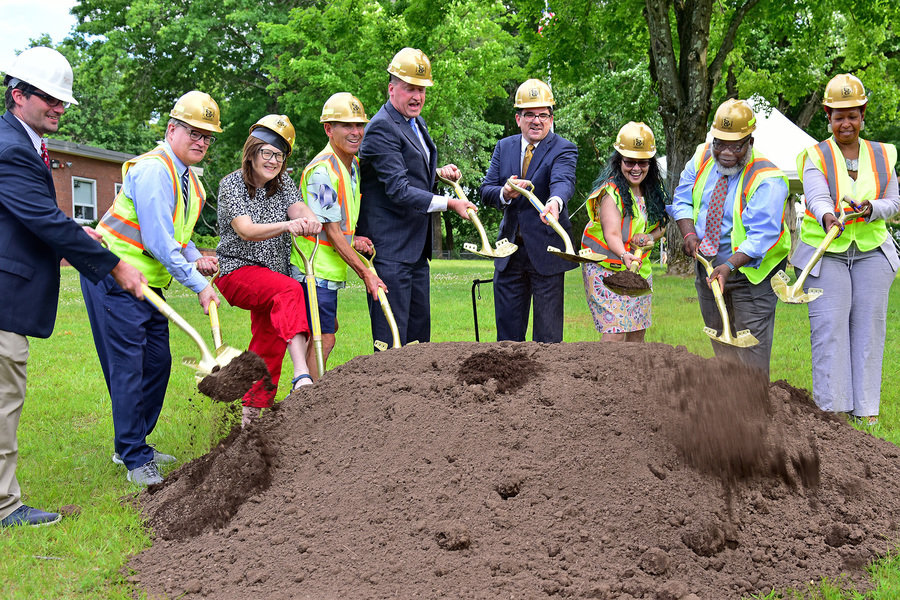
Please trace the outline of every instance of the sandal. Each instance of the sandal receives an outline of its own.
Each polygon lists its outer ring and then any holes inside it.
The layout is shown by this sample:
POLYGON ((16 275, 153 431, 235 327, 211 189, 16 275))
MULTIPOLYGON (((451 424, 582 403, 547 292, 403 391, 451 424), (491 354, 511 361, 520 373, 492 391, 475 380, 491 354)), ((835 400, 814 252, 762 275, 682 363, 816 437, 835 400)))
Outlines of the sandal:
POLYGON ((293 378, 291 381, 292 386, 289 395, 299 387, 301 387, 304 385, 311 385, 314 383, 310 374, 304 373, 293 378), (300 382, 307 379, 308 379, 310 383, 305 383, 301 384, 300 382))

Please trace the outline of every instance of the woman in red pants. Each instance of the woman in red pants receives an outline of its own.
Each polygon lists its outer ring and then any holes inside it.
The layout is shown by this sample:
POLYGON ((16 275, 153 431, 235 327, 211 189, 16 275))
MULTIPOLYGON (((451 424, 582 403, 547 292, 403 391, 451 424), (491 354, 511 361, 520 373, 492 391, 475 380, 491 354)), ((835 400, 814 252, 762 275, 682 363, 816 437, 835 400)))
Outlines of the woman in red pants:
POLYGON ((221 179, 218 200, 218 220, 220 240, 217 250, 220 272, 216 285, 229 304, 251 311, 251 337, 249 348, 265 361, 275 387, 271 389, 264 380, 258 381, 243 397, 242 423, 246 425, 273 404, 286 347, 293 362, 292 388, 313 383, 305 359, 310 330, 306 317, 304 292, 300 284, 290 277, 291 235, 315 235, 321 230, 321 224, 300 197, 297 187, 285 172, 286 160, 291 153, 296 132, 286 115, 267 115, 252 126, 243 148, 242 167, 221 179))

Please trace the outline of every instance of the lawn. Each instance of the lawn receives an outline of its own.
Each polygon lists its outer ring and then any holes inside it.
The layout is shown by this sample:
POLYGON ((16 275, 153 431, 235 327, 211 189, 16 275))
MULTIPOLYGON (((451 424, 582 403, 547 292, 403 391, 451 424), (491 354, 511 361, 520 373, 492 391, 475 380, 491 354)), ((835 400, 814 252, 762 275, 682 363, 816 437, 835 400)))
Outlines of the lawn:
MULTIPOLYGON (((30 341, 29 387, 19 432, 19 478, 27 503, 47 509, 76 503, 82 514, 49 528, 0 530, 0 598, 42 598, 129 599, 134 593, 123 570, 128 557, 151 543, 131 502, 137 490, 124 479, 125 471, 112 463, 112 426, 109 401, 92 341, 76 273, 68 267, 63 270, 59 317, 51 339, 30 341)), ((215 404, 197 392, 192 371, 180 365, 180 357, 200 355, 187 337, 173 325, 171 339, 175 361, 165 407, 151 440, 162 450, 176 454, 182 462, 206 453, 235 419, 235 407, 215 404)), ((475 337, 471 291, 473 279, 490 279, 493 267, 489 261, 434 261, 432 268, 432 341, 473 341, 475 337)), ((692 280, 656 275, 654 279, 654 324, 647 334, 648 341, 684 346, 701 356, 712 356, 711 344, 703 332, 692 280)), ((798 387, 811 388, 809 329, 805 306, 778 305, 771 375, 798 387)), ((364 288, 355 280, 340 296, 338 341, 329 368, 372 350, 364 288)), ((872 432, 897 444, 900 439, 900 420, 897 413, 900 377, 892 361, 900 349, 900 286, 894 286, 891 296, 880 424, 872 432)), ((568 272, 566 280, 565 341, 598 341, 585 300, 580 270, 568 272)), ((223 305, 220 314, 225 344, 245 349, 249 341, 249 313, 223 305)), ((177 285, 166 295, 172 306, 209 339, 208 324, 193 294, 177 285)), ((884 560, 873 569, 880 587, 868 598, 900 598, 900 560, 884 560)), ((495 336, 492 288, 489 282, 475 292, 481 341, 492 341, 495 336)), ((817 585, 803 597, 835 599, 863 596, 842 596, 831 587, 817 585)), ((287 381, 282 381, 279 397, 287 395, 287 381)))

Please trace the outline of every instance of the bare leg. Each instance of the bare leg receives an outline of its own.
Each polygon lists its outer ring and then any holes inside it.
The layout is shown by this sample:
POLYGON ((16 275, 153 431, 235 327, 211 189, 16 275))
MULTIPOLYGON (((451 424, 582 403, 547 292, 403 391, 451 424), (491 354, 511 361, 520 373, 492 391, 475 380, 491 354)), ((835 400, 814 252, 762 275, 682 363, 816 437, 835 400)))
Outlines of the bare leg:
POLYGON ((626 335, 629 334, 621 333, 603 333, 601 337, 601 341, 606 342, 617 342, 626 341, 626 335))
POLYGON ((625 336, 625 341, 634 342, 643 342, 645 337, 645 329, 635 331, 626 333, 625 336))

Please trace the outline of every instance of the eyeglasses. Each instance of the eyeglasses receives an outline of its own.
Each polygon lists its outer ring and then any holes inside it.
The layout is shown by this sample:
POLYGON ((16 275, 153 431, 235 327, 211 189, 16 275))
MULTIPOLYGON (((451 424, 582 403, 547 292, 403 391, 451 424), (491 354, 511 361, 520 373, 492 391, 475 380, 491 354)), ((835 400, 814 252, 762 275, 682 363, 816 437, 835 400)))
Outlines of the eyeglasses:
POLYGON ((268 149, 262 148, 257 151, 264 161, 272 160, 273 158, 279 164, 284 162, 286 157, 284 153, 270 150, 268 149))
POLYGON ((206 144, 211 145, 215 142, 217 138, 213 135, 202 134, 202 133, 193 129, 189 126, 185 124, 178 122, 177 124, 182 127, 188 130, 190 139, 195 142, 203 140, 206 144))
POLYGON ((627 158, 623 158, 622 163, 625 167, 625 168, 630 170, 638 167, 643 170, 649 168, 650 161, 647 159, 636 160, 632 160, 627 158))
POLYGON ((749 136, 743 140, 739 142, 725 143, 717 138, 713 138, 712 145, 715 150, 721 152, 727 150, 734 154, 738 154, 742 151, 749 141, 749 136))
POLYGON ((522 114, 523 118, 530 121, 538 120, 543 121, 547 121, 552 118, 552 114, 548 113, 540 113, 526 112, 522 114))
POLYGON ((70 106, 70 102, 65 102, 42 92, 32 91, 31 94, 37 96, 43 100, 50 108, 55 108, 62 105, 65 110, 70 106))

